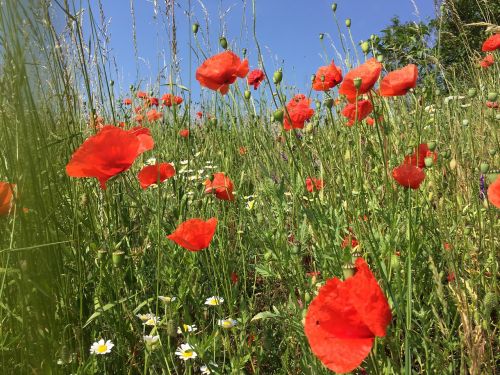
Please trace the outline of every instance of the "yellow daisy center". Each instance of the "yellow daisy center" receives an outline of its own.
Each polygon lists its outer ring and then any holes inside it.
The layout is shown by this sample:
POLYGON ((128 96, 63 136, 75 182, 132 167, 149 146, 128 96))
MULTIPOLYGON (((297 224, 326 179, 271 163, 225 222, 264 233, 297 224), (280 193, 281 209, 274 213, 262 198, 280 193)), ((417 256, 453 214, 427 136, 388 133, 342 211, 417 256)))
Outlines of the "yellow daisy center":
POLYGON ((193 351, 191 350, 187 350, 183 352, 182 355, 185 358, 191 358, 193 355, 193 351))
POLYGON ((96 351, 99 353, 103 353, 107 351, 108 348, 106 344, 103 344, 98 346, 96 351))
POLYGON ((232 322, 230 321, 226 321, 228 320, 222 322, 223 326, 223 327, 228 328, 232 326, 232 322))

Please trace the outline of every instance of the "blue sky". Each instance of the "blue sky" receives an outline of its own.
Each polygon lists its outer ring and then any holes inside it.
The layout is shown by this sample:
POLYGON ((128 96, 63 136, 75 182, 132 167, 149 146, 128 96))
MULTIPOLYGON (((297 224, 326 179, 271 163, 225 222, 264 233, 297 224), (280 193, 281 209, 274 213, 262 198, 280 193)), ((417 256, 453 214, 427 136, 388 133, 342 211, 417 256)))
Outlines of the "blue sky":
MULTIPOLYGON (((325 51, 329 59, 339 60, 335 49, 343 54, 338 31, 331 8, 332 1, 324 0, 297 1, 293 0, 256 0, 257 34, 267 69, 271 73, 278 67, 283 66, 286 82, 297 86, 299 90, 305 91, 310 84, 310 76, 316 71, 317 67, 326 63, 325 51), (326 33, 322 44, 318 37, 320 33, 326 33)), ((168 44, 170 29, 165 14, 165 0, 134 0, 135 24, 137 39, 137 60, 134 52, 132 18, 129 0, 102 0, 104 16, 107 22, 110 39, 109 51, 116 61, 117 75, 114 66, 112 71, 118 90, 126 91, 131 83, 145 88, 157 85, 159 71, 170 73, 171 57, 168 44)), ((191 88, 195 97, 200 92, 197 82, 194 78, 196 67, 201 63, 193 51, 189 62, 191 24, 188 16, 191 12, 191 20, 200 24, 198 36, 203 51, 207 56, 219 52, 218 39, 221 34, 226 36, 232 49, 241 55, 241 48, 247 48, 250 67, 257 67, 258 62, 252 31, 253 21, 251 0, 176 0, 175 14, 176 18, 178 52, 182 84, 191 88), (210 20, 208 38, 206 31, 206 13, 210 20)), ((389 24, 391 17, 398 15, 402 21, 416 21, 430 19, 434 13, 434 0, 338 0, 337 16, 342 32, 348 37, 344 22, 347 17, 352 19, 351 33, 355 43, 368 39, 371 34, 376 34, 389 24)), ((94 16, 99 19, 99 9, 95 5, 94 16)), ((192 38, 191 42, 195 52, 200 53, 192 38)), ((164 77, 161 82, 167 82, 164 77)))

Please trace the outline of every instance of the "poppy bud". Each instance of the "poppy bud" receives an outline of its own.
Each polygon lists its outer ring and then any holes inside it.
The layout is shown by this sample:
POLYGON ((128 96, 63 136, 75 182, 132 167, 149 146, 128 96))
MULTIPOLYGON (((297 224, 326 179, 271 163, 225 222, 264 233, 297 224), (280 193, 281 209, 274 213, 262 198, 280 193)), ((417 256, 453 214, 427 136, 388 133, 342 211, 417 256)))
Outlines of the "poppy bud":
POLYGON ((273 77, 273 81, 275 84, 279 84, 282 80, 282 70, 280 67, 280 69, 274 72, 273 77))
POLYGON ((224 49, 227 49, 228 45, 227 40, 225 37, 220 37, 219 42, 220 46, 224 49))
POLYGON ((273 115, 274 120, 278 122, 282 122, 283 120, 284 115, 284 111, 281 109, 279 109, 275 111, 273 115))
POLYGON ((355 88, 357 89, 355 90, 359 90, 360 86, 361 88, 362 82, 362 78, 358 77, 357 77, 353 79, 353 83, 355 88))
POLYGON ((451 155, 451 154, 450 150, 446 150, 443 154, 443 155, 445 158, 449 158, 451 155))
POLYGON ((320 33, 319 35, 319 39, 322 40, 323 40, 324 36, 324 33, 320 33))
POLYGON ((442 15, 443 14, 445 10, 445 6, 443 3, 440 7, 440 11, 442 15))
POLYGON ((351 19, 349 18, 348 17, 345 21, 345 23, 346 27, 350 28, 351 24, 351 19))
POLYGON ((316 99, 315 104, 316 109, 318 109, 318 111, 321 107, 321 103, 318 99, 317 101, 316 99))
POLYGON ((436 142, 432 141, 430 142, 428 142, 427 145, 430 151, 434 151, 435 150, 437 145, 436 142))
POLYGON ((348 278, 353 276, 355 267, 354 264, 348 263, 347 263, 342 266, 343 276, 344 274, 344 279, 348 279, 348 278))
POLYGON ((333 12, 336 12, 337 8, 337 3, 332 3, 331 7, 333 12))
POLYGON ((247 49, 245 48, 243 48, 242 51, 243 58, 245 58, 247 53, 247 49))
POLYGON ((113 265, 117 267, 123 264, 124 256, 124 252, 122 251, 116 251, 112 253, 112 261, 113 265))
POLYGON ((471 98, 476 96, 477 92, 476 88, 470 88, 468 91, 468 96, 471 98))
POLYGON ((107 251, 103 249, 99 249, 97 252, 97 259, 99 260, 103 260, 105 257, 107 253, 107 251))
POLYGON ((380 63, 382 63, 384 58, 383 55, 379 54, 381 55, 377 55, 377 61, 380 63))
POLYGON ((246 100, 250 99, 251 95, 251 92, 249 90, 245 90, 244 95, 245 99, 248 99, 246 100))
POLYGON ((480 171, 483 173, 487 173, 489 170, 489 164, 487 163, 481 163, 480 166, 480 171))
POLYGON ((329 109, 331 109, 333 106, 333 102, 334 102, 332 98, 328 98, 324 100, 324 105, 329 109))
POLYGON ((114 86, 114 80, 110 80, 110 85, 113 86, 114 86))
POLYGON ((499 95, 495 92, 489 92, 487 97, 488 99, 488 101, 496 101, 496 100, 498 96, 499 95))
POLYGON ((306 292, 304 296, 304 300, 306 303, 310 302, 311 298, 310 293, 308 292, 306 292))
POLYGON ((210 125, 215 127, 215 125, 216 127, 218 122, 216 118, 212 118, 211 120, 210 118, 210 125))
POLYGON ((462 119, 462 124, 465 128, 466 127, 469 125, 469 121, 468 119, 464 119, 463 121, 462 119))
POLYGON ((198 31, 199 27, 199 24, 198 23, 194 23, 192 26, 192 32, 196 35, 198 31))
POLYGON ((449 164, 451 170, 453 170, 457 167, 457 163, 455 159, 452 159, 449 164))
POLYGON ((483 310, 485 318, 490 318, 492 311, 494 311, 498 304, 498 298, 496 293, 494 292, 489 292, 485 295, 484 300, 484 310, 483 310))
POLYGON ((433 164, 433 157, 427 157, 425 158, 424 159, 424 163, 426 167, 431 167, 433 164))
POLYGON ((369 50, 369 43, 365 41, 366 42, 361 43, 361 48, 363 52, 364 53, 366 54, 369 50))

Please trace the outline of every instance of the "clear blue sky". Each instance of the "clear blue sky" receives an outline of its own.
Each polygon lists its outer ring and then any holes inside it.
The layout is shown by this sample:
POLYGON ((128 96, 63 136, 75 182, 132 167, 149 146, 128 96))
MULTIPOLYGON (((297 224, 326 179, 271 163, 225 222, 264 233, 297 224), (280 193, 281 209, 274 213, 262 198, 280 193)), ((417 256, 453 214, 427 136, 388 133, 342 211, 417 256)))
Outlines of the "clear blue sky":
MULTIPOLYGON (((301 91, 309 86, 310 75, 321 65, 325 65, 325 49, 329 59, 339 60, 332 44, 342 53, 339 35, 331 9, 332 0, 256 0, 257 34, 262 50, 266 67, 271 72, 283 65, 287 83, 295 84, 301 91), (326 33, 323 41, 324 49, 318 37, 319 33, 326 33)), ((140 84, 141 88, 156 84, 159 71, 170 65, 171 58, 168 45, 169 33, 164 0, 134 0, 138 52, 139 60, 135 58, 132 36, 132 18, 129 0, 102 0, 104 15, 108 23, 111 55, 115 57, 118 70, 118 78, 112 68, 117 88, 123 92, 132 84, 140 84)), ((195 71, 200 62, 193 52, 191 69, 189 66, 189 38, 191 34, 191 26, 188 15, 190 2, 192 19, 200 23, 199 39, 206 55, 214 54, 219 51, 218 39, 223 33, 239 55, 242 47, 247 48, 250 67, 256 67, 258 62, 252 32, 252 0, 176 0, 175 12, 182 84, 189 86, 189 72, 191 72, 191 87, 196 98, 199 93, 198 83, 194 78, 195 71), (210 20, 209 28, 211 51, 206 43, 206 17, 202 8, 202 1, 210 20)), ((343 33, 348 36, 344 22, 347 17, 352 19, 351 31, 355 42, 368 39, 371 34, 376 34, 389 24, 391 17, 398 15, 403 22, 425 20, 434 16, 434 0, 338 0, 337 16, 343 33)), ((99 19, 99 9, 95 5, 94 16, 99 19)))

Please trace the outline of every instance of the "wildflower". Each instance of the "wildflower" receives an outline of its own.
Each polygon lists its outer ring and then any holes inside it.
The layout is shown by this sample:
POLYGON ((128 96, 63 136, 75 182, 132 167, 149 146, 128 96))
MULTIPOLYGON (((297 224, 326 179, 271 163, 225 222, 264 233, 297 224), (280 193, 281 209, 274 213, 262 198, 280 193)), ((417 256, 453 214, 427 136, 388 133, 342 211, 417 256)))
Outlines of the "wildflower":
POLYGON ((197 112, 196 114, 199 119, 201 119, 203 115, 203 113, 201 112, 197 112))
POLYGON ((236 284, 238 282, 239 278, 236 272, 232 271, 234 272, 231 272, 230 279, 233 284, 236 284))
POLYGON ((324 183, 322 179, 307 177, 306 180, 306 187, 307 191, 311 193, 315 191, 315 190, 318 191, 322 190, 324 186, 324 183))
POLYGON ((141 123, 143 121, 144 117, 143 115, 139 114, 134 117, 134 118, 136 122, 141 123))
POLYGON ((286 111, 284 115, 284 129, 287 130, 294 128, 302 129, 304 127, 304 123, 310 119, 314 114, 314 110, 310 108, 311 100, 302 94, 297 94, 292 98, 286 106, 286 111))
POLYGON ((179 131, 179 135, 183 138, 188 138, 190 133, 191 132, 187 129, 183 129, 179 131))
POLYGON ((494 61, 494 56, 491 54, 487 54, 479 63, 482 68, 487 68, 494 64, 495 60, 494 61))
POLYGON ((409 164, 403 164, 393 169, 392 175, 398 184, 404 187, 414 189, 418 189, 420 185, 425 178, 425 174, 423 170, 416 166, 409 164))
MULTIPOLYGON (((200 367, 200 371, 202 375, 208 375, 212 373, 212 372, 208 366, 206 365, 204 365, 200 367)), ((211 362, 209 363, 210 367, 214 368, 219 366, 213 362, 211 362)))
POLYGON ((163 302, 167 304, 168 303, 174 302, 177 298, 175 296, 169 297, 171 296, 158 296, 159 299, 163 302))
POLYGON ((162 118, 162 113, 159 112, 155 109, 150 109, 152 110, 148 111, 146 115, 149 122, 152 122, 158 120, 162 118))
POLYGON ((146 92, 142 91, 138 91, 137 94, 137 98, 143 99, 147 99, 148 98, 148 94, 146 92))
POLYGON ((236 320, 228 318, 229 319, 219 319, 217 322, 217 324, 223 328, 227 329, 232 328, 238 324, 238 323, 236 320))
POLYGON ((205 302, 205 305, 212 306, 216 306, 220 305, 224 302, 224 298, 222 297, 217 296, 213 296, 208 298, 207 298, 205 302))
POLYGON ((183 100, 181 97, 172 95, 173 94, 167 93, 162 96, 163 105, 170 107, 175 103, 176 105, 180 105, 183 101, 183 100))
POLYGON ((455 273, 453 272, 449 272, 447 275, 447 281, 450 283, 454 281, 455 279, 455 273))
POLYGON ((197 353, 195 352, 193 347, 188 343, 184 344, 181 344, 181 346, 177 348, 176 352, 175 353, 179 358, 185 361, 196 358, 197 357, 197 353))
POLYGON ((400 69, 393 71, 387 74, 382 80, 380 84, 380 96, 401 96, 406 94, 410 88, 415 88, 418 76, 418 70, 417 66, 413 64, 410 64, 400 69))
POLYGON ((343 116, 349 119, 348 126, 351 126, 356 120, 360 121, 364 119, 372 112, 373 108, 372 103, 368 100, 361 100, 356 103, 350 103, 346 105, 346 106, 342 111, 343 116))
POLYGON ((423 143, 418 146, 418 148, 412 155, 406 156, 404 160, 404 164, 409 164, 421 168, 425 168, 425 158, 430 157, 433 159, 433 163, 437 161, 437 152, 431 151, 426 143, 423 143))
POLYGON ((126 98, 123 100, 123 104, 126 105, 130 105, 132 104, 132 100, 130 98, 126 98))
POLYGON ((341 244, 341 248, 344 249, 349 246, 352 249, 356 248, 359 244, 359 243, 352 230, 352 228, 349 228, 349 234, 344 237, 342 242, 341 244))
POLYGON ((495 109, 499 108, 499 103, 497 102, 491 101, 487 101, 486 104, 487 107, 491 109, 495 109))
POLYGON ((331 370, 340 373, 350 372, 360 365, 370 352, 376 336, 381 337, 385 336, 387 327, 392 319, 391 312, 387 300, 365 261, 360 257, 356 261, 356 272, 354 276, 342 281, 336 278, 329 279, 309 305, 305 320, 305 333, 312 350, 322 363, 331 370))
POLYGON ((139 316, 140 315, 138 315, 145 326, 156 326, 161 320, 161 319, 153 314, 150 313, 139 316))
POLYGON ((182 327, 177 327, 177 333, 180 334, 184 333, 197 331, 197 329, 196 325, 191 325, 183 324, 182 327))
POLYGON ((241 156, 245 155, 247 152, 247 148, 243 146, 239 147, 239 151, 238 149, 240 156, 241 156))
POLYGON ((190 219, 180 224, 173 233, 167 236, 167 238, 173 241, 182 247, 190 251, 199 251, 208 247, 214 235, 217 224, 217 218, 212 218, 206 221, 196 218, 190 219))
POLYGON ((213 174, 213 180, 206 179, 205 183, 205 193, 207 194, 214 193, 217 198, 223 200, 227 200, 231 201, 235 199, 234 198, 233 191, 234 187, 233 183, 229 177, 225 176, 225 174, 221 172, 213 174))
POLYGON ((150 97, 149 99, 148 97, 148 102, 149 106, 156 106, 156 108, 159 104, 159 99, 155 97, 150 97))
POLYGON ((265 79, 265 75, 263 71, 259 69, 254 69, 256 70, 253 70, 248 74, 247 81, 249 85, 254 87, 254 90, 256 90, 264 79, 265 79))
POLYGON ((493 51, 500 48, 500 32, 499 34, 495 34, 491 36, 485 40, 482 46, 482 51, 485 52, 493 51))
POLYGON ((145 189, 150 186, 159 182, 162 182, 174 176, 175 174, 175 170, 173 166, 169 163, 161 163, 159 164, 149 165, 141 169, 141 170, 138 174, 138 178, 142 189, 145 189))
POLYGON ((140 128, 136 128, 126 131, 114 126, 106 126, 97 134, 88 138, 73 154, 71 159, 66 166, 66 173, 72 177, 94 177, 98 179, 102 189, 106 189, 106 182, 112 177, 130 168, 138 155, 147 150, 152 148, 154 143, 146 128, 147 132, 143 132, 140 128))
POLYGON ((160 342, 160 336, 158 335, 145 335, 144 334, 143 339, 146 345, 149 349, 155 349, 158 345, 160 342))
POLYGON ((353 102, 357 96, 364 94, 371 90, 378 79, 383 66, 374 58, 372 58, 363 64, 347 73, 343 81, 339 90, 340 94, 346 95, 349 101, 353 102), (361 78, 361 84, 357 90, 354 83, 355 78, 361 78))
POLYGON ((248 60, 241 61, 237 55, 230 51, 224 51, 204 61, 202 65, 197 68, 196 75, 196 79, 200 82, 201 86, 206 87, 210 89, 219 91, 223 95, 227 93, 229 89, 229 85, 235 82, 238 77, 243 78, 247 75, 249 70, 248 65, 248 60))
POLYGON ((13 201, 13 193, 15 186, 14 184, 11 184, 7 182, 0 182, 0 216, 3 216, 8 215, 12 207, 13 201))
POLYGON ((487 194, 488 196, 488 200, 495 206, 500 209, 500 175, 488 188, 487 194))
POLYGON ((317 91, 327 91, 333 88, 339 84, 342 80, 342 72, 340 68, 335 65, 333 59, 331 64, 327 66, 323 66, 319 67, 315 75, 312 85, 313 89, 317 91))
POLYGON ((142 111, 142 107, 140 106, 138 106, 134 108, 134 111, 136 114, 141 112, 142 111))
POLYGON ((93 343, 90 349, 90 353, 93 354, 98 354, 100 355, 109 354, 114 346, 114 345, 110 340, 104 341, 106 340, 102 339, 97 342, 93 343))

